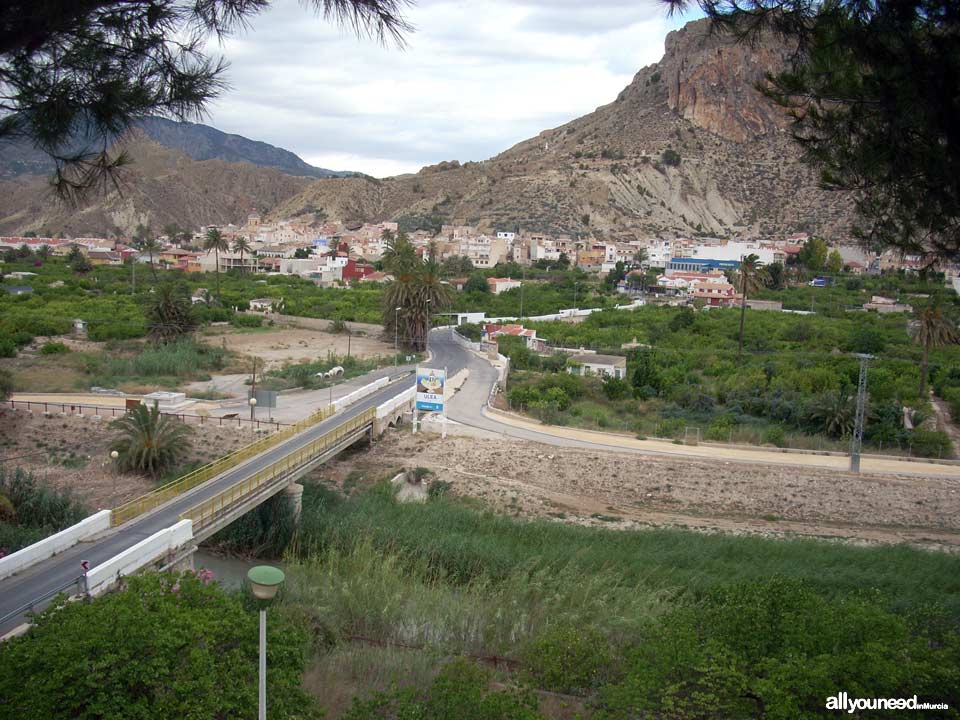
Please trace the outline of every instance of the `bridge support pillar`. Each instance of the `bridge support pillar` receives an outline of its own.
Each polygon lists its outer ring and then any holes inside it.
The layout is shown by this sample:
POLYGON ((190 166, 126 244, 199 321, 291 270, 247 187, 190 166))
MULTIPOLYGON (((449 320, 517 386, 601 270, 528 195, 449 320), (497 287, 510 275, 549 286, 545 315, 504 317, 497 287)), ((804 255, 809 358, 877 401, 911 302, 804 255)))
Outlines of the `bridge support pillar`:
POLYGON ((298 523, 302 510, 302 497, 304 489, 301 484, 294 482, 288 485, 283 491, 284 495, 291 504, 294 512, 294 521, 298 523))
POLYGON ((197 549, 196 545, 191 544, 178 550, 173 556, 168 558, 166 563, 160 567, 160 570, 178 572, 195 571, 194 558, 194 554, 197 549))

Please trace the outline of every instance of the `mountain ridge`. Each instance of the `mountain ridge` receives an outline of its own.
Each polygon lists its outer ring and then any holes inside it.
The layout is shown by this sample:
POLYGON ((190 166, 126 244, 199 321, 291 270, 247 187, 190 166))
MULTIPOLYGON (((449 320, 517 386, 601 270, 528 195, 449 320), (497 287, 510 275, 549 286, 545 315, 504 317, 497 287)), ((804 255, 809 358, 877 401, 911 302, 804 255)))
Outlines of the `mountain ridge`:
MULTIPOLYGON (((568 123, 547 130, 481 162, 446 161, 422 168, 419 172, 380 180, 359 175, 311 179, 288 174, 243 163, 203 160, 167 159, 193 188, 201 177, 221 204, 205 205, 197 197, 176 198, 185 209, 177 224, 241 221, 252 207, 274 220, 312 213, 343 222, 397 220, 405 229, 437 229, 444 223, 477 225, 481 230, 518 229, 625 239, 663 235, 769 236, 805 230, 838 241, 848 237, 854 209, 847 195, 821 190, 815 172, 800 160, 800 150, 788 133, 790 118, 755 89, 764 74, 784 67, 786 49, 769 37, 756 44, 737 44, 710 31, 708 20, 698 20, 668 34, 662 60, 639 70, 612 102, 568 123), (204 163, 221 162, 250 189, 260 189, 247 208, 240 208, 234 195, 204 163), (250 174, 268 173, 256 181, 250 174), (199 215, 208 206, 209 218, 199 215)), ((155 226, 180 212, 180 206, 140 200, 119 215, 116 199, 101 202, 100 215, 128 230, 134 216, 153 217, 155 226)), ((24 227, 23 197, 15 204, 0 202, 0 231, 44 228, 58 230, 76 224, 33 203, 42 216, 24 227)), ((178 193, 156 185, 159 176, 133 167, 133 177, 151 183, 152 192, 174 199, 178 193)), ((153 140, 142 129, 131 147, 153 140)), ((195 155, 203 152, 202 137, 189 148, 195 155)), ((159 151, 152 146, 143 151, 154 156, 159 151)))
MULTIPOLYGON (((180 151, 195 160, 221 160, 229 162, 246 162, 256 166, 277 169, 290 175, 308 177, 316 179, 348 176, 352 173, 311 166, 291 151, 236 134, 227 133, 208 125, 184 121, 175 121, 156 116, 150 116, 137 120, 130 130, 139 130, 163 146, 180 151)), ((25 174, 51 174, 54 169, 53 160, 26 141, 0 144, 0 178, 10 179, 25 174)), ((74 145, 79 149, 84 145, 79 139, 74 145)))

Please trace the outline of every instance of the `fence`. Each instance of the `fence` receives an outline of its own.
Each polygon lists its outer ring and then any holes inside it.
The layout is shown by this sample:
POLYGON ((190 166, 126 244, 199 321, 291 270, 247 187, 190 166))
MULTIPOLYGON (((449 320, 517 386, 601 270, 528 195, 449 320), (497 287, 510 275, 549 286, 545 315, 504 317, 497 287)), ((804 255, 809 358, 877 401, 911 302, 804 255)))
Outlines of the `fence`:
POLYGON ((334 447, 343 439, 373 421, 376 415, 376 408, 371 408, 319 437, 300 449, 287 455, 249 477, 237 483, 180 515, 181 520, 191 520, 195 529, 201 528, 218 516, 237 501, 250 496, 257 490, 270 483, 279 476, 286 474, 289 470, 299 468, 329 449, 334 447))
POLYGON ((154 509, 185 492, 230 469, 308 428, 330 417, 333 413, 333 408, 328 406, 318 411, 309 417, 259 440, 154 490, 115 509, 111 518, 113 526, 118 526, 144 513, 154 509))
MULTIPOLYGON (((126 407, 104 406, 36 401, 16 400, 7 400, 2 403, 8 405, 13 409, 41 410, 45 413, 58 412, 65 414, 83 416, 87 414, 100 417, 120 417, 127 413, 126 407)), ((245 424, 252 425, 257 429, 266 428, 281 429, 289 424, 272 421, 252 420, 238 416, 232 417, 218 417, 184 413, 161 412, 161 415, 175 418, 186 424, 233 426, 241 427, 245 424)))

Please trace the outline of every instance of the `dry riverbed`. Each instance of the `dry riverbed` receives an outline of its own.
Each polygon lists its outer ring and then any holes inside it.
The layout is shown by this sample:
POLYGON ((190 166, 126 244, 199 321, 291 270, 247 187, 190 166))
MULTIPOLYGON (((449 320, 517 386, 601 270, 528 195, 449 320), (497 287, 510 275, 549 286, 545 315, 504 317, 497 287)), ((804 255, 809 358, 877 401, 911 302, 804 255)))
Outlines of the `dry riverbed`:
POLYGON ((707 530, 781 535, 793 534, 885 543, 903 542, 960 549, 960 488, 950 479, 845 473, 824 469, 674 458, 566 449, 522 441, 451 436, 442 441, 435 436, 396 432, 386 435, 371 451, 356 453, 329 466, 323 473, 340 482, 377 479, 400 467, 421 466, 434 470, 437 480, 450 483, 452 492, 481 499, 499 510, 519 516, 553 517, 559 521, 619 528, 646 526, 676 526, 707 530))

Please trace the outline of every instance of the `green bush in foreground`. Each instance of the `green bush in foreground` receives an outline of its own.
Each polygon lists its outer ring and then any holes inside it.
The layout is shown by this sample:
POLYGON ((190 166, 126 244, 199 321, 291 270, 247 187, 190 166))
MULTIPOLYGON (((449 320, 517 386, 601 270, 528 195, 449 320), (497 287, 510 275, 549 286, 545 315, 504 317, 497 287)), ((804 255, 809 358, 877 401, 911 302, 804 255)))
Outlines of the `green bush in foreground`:
POLYGON ((533 693, 516 690, 494 691, 489 689, 491 677, 489 672, 464 659, 458 659, 447 665, 439 674, 428 689, 420 691, 411 688, 389 693, 376 693, 370 700, 362 701, 356 698, 344 720, 413 720, 421 718, 432 720, 540 720, 544 717, 537 712, 538 704, 533 693))
POLYGON ((713 591, 700 603, 680 606, 663 620, 656 631, 628 654, 624 679, 602 689, 596 720, 625 720, 642 716, 670 719, 761 717, 773 720, 803 720, 824 717, 827 698, 845 690, 854 698, 909 698, 916 695, 920 701, 947 703, 952 710, 941 713, 898 711, 897 717, 955 717, 960 695, 960 645, 955 626, 933 611, 918 619, 896 615, 882 608, 867 592, 829 601, 803 582, 774 578, 713 591))
MULTIPOLYGON (((58 602, 38 616, 35 628, 27 635, 0 644, 0 719, 43 718, 47 720, 117 718, 140 720, 168 718, 229 720, 255 717, 257 708, 258 638, 256 614, 245 609, 240 598, 228 594, 215 584, 206 584, 190 572, 182 575, 152 573, 129 578, 127 588, 87 603, 58 602)), ((318 717, 312 703, 299 686, 305 663, 306 632, 280 612, 271 611, 268 626, 268 677, 270 717, 275 720, 318 717)))

